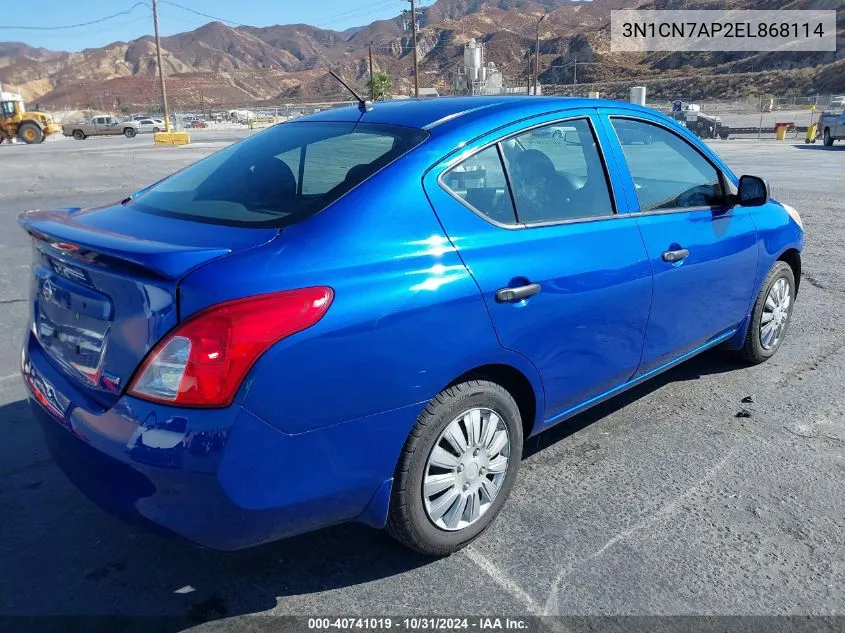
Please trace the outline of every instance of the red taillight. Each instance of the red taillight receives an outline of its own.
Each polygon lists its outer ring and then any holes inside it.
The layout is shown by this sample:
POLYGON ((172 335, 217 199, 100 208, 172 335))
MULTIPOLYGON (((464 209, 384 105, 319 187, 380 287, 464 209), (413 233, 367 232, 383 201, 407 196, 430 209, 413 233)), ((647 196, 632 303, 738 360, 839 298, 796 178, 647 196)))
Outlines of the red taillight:
POLYGON ((326 312, 333 299, 333 290, 327 287, 313 287, 250 297, 217 304, 192 316, 158 343, 148 356, 128 389, 131 395, 147 400, 188 407, 222 407, 231 403, 242 381, 256 360, 273 344, 318 322, 326 312))

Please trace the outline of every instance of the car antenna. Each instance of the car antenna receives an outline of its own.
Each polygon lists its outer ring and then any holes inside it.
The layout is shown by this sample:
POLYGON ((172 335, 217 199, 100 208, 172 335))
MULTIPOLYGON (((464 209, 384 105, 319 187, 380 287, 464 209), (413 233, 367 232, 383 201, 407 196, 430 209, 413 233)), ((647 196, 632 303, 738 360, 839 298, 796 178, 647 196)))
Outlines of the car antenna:
POLYGON ((329 73, 348 91, 353 95, 358 102, 358 108, 366 113, 374 109, 373 101, 365 100, 359 95, 333 71, 329 69, 329 73))

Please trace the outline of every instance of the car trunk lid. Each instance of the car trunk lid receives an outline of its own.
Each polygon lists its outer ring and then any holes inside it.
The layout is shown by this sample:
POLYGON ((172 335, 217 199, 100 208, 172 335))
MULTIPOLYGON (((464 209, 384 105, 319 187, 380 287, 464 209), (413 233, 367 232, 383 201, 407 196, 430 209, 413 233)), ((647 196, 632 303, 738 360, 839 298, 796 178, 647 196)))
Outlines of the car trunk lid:
POLYGON ((76 385, 90 397, 106 406, 114 403, 150 348, 179 321, 178 283, 187 273, 208 262, 267 242, 278 234, 277 229, 255 229, 203 224, 180 219, 151 216, 119 204, 85 212, 75 209, 30 212, 20 216, 20 223, 33 238, 33 274, 31 280, 31 331, 50 359, 74 380, 76 385))

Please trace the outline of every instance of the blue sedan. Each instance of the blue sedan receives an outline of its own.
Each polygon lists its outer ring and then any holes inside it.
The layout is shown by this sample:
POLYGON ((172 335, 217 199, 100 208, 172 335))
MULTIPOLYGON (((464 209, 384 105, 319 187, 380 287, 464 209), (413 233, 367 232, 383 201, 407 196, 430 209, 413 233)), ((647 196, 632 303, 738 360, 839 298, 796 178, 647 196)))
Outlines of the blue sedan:
POLYGON ((32 238, 31 318, 22 355, 22 370, 37 418, 60 467, 91 498, 117 514, 218 549, 236 549, 351 520, 382 528, 414 550, 435 556, 454 552, 476 538, 497 516, 517 478, 524 440, 709 348, 722 344, 753 364, 770 359, 784 341, 799 285, 804 234, 797 211, 772 199, 766 182, 754 176, 737 177, 710 149, 674 121, 650 109, 611 101, 529 97, 409 101, 336 109, 279 125, 239 142, 114 205, 88 210, 69 208, 25 213, 19 221, 32 238))

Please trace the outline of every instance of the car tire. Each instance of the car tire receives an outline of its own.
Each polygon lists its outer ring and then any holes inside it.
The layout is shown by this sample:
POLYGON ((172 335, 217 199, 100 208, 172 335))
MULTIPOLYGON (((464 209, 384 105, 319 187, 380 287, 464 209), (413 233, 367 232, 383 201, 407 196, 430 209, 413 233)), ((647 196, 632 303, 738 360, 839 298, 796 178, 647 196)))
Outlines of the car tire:
POLYGON ((746 362, 757 364, 764 362, 776 353, 783 341, 789 326, 795 301, 796 286, 793 271, 786 262, 777 261, 768 274, 755 301, 748 330, 744 344, 739 354, 746 362), (768 338, 763 329, 767 324, 774 322, 772 338, 768 338), (787 304, 784 310, 784 300, 787 304))
POLYGON ((159 133, 161 131, 158 127, 154 127, 152 131, 155 135, 155 133, 159 133))
POLYGON ((828 147, 833 146, 834 140, 830 133, 829 129, 825 128, 823 136, 823 144, 828 147))
POLYGON ((79 140, 83 140, 87 137, 86 136, 82 130, 76 130, 72 131, 72 135, 74 139, 79 140))
POLYGON ((132 128, 125 128, 123 133, 126 138, 133 138, 136 134, 135 130, 132 128))
POLYGON ((37 125, 33 123, 24 123, 19 127, 18 134, 19 140, 27 144, 36 144, 41 143, 44 139, 44 134, 42 129, 37 125))
POLYGON ((508 496, 518 473, 522 451, 522 422, 518 406, 509 392, 499 384, 481 379, 463 382, 447 388, 434 398, 419 417, 404 446, 395 472, 386 527, 389 534, 408 548, 429 556, 445 556, 461 549, 480 535, 494 520, 508 496), (437 466, 438 460, 450 464, 449 469, 437 466), (427 481, 431 493, 427 497, 424 485, 427 481))

